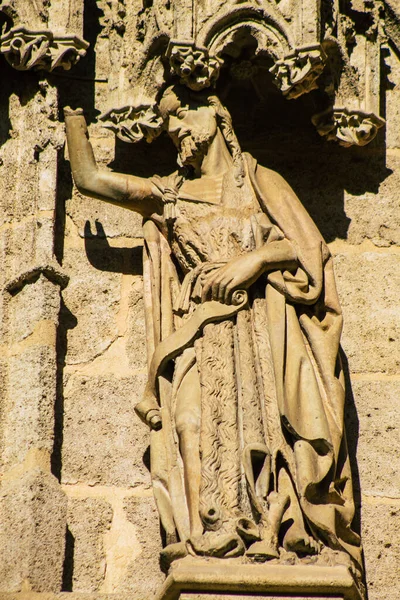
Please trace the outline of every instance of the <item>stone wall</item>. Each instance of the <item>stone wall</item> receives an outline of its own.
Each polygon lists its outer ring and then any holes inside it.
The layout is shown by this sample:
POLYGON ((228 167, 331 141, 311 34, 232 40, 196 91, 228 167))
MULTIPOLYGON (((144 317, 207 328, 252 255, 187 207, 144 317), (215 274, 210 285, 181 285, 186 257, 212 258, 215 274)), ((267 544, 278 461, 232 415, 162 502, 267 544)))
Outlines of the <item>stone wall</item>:
MULTIPOLYGON (((97 111, 104 112, 126 73, 126 61, 135 59, 129 36, 143 17, 142 3, 87 1, 85 15, 76 16, 75 26, 91 44, 85 59, 69 74, 19 73, 3 62, 0 134, 1 204, 0 216, 1 294, 0 307, 0 449, 3 476, 0 497, 0 599, 24 597, 20 592, 80 592, 90 600, 114 593, 116 599, 149 600, 164 578, 157 563, 162 541, 149 477, 149 433, 132 412, 146 381, 146 356, 141 281, 142 236, 139 216, 81 196, 73 186, 65 147, 61 107, 83 105, 96 157, 102 166, 145 175, 171 171, 172 145, 162 137, 151 146, 123 144, 96 122, 97 111)), ((275 94, 259 98, 244 87, 232 87, 223 98, 232 113, 241 145, 263 164, 280 172, 293 186, 324 235, 335 258, 337 284, 344 314, 343 359, 348 382, 347 411, 348 434, 358 509, 356 526, 363 536, 369 600, 398 600, 400 556, 397 533, 400 528, 400 306, 399 302, 400 280, 400 57, 391 45, 385 51, 385 87, 381 106, 388 125, 368 147, 346 149, 320 139, 311 124, 312 97, 289 101, 275 94)))

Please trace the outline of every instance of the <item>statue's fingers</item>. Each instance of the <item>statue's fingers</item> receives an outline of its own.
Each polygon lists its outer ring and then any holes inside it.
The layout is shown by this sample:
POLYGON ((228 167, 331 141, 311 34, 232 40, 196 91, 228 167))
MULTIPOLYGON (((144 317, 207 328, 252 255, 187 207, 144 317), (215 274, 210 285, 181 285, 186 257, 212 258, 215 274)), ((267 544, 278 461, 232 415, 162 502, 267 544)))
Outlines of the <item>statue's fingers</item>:
POLYGON ((213 282, 213 278, 209 277, 203 283, 201 299, 203 303, 204 302, 207 301, 211 291, 211 287, 213 282))
POLYGON ((217 300, 222 303, 225 302, 225 294, 226 288, 228 284, 228 281, 226 281, 222 280, 219 285, 219 290, 217 300))
POLYGON ((235 279, 232 279, 226 287, 225 292, 224 298, 224 302, 227 304, 231 304, 232 300, 232 296, 235 290, 238 288, 239 282, 235 281, 235 279))
POLYGON ((223 298, 224 303, 229 304, 231 303, 231 299, 233 291, 233 286, 232 282, 225 287, 224 300, 223 298))
POLYGON ((202 290, 201 297, 201 301, 204 302, 208 299, 207 298, 209 291, 209 286, 207 285, 203 285, 202 290))
POLYGON ((220 283, 218 280, 214 280, 211 287, 212 293, 212 299, 214 300, 218 300, 219 297, 220 283))
POLYGON ((219 267, 217 271, 215 270, 206 276, 203 283, 202 300, 204 303, 207 299, 211 292, 211 297, 216 300, 218 299, 218 291, 219 285, 223 278, 224 274, 219 267))

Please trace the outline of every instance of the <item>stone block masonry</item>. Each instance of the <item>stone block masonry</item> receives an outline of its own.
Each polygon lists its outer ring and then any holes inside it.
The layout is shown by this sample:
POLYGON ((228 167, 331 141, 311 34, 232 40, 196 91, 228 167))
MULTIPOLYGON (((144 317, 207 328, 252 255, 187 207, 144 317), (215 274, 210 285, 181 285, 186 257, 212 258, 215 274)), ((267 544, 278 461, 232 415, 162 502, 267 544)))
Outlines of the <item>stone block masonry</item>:
MULTIPOLYGON (((163 540, 150 482, 149 434, 132 412, 146 384, 147 365, 142 284, 142 232, 140 216, 83 196, 72 185, 61 110, 67 104, 84 107, 96 156, 102 167, 146 176, 173 171, 176 150, 162 134, 153 144, 127 145, 102 128, 95 116, 116 104, 125 105, 141 64, 141 50, 157 22, 167 29, 173 18, 167 2, 40 0, 34 3, 8 1, 0 10, 5 19, 19 18, 32 28, 75 33, 91 42, 86 56, 70 71, 55 71, 50 77, 35 71, 16 72, 2 58, 2 118, 0 124, 0 538, 0 600, 152 600, 166 581, 158 560, 163 540)), ((400 64, 398 47, 391 40, 382 49, 381 113, 387 124, 366 147, 342 148, 317 136, 310 121, 320 90, 288 101, 271 84, 267 63, 247 60, 251 41, 242 55, 252 76, 239 82, 228 68, 230 85, 216 87, 232 114, 240 144, 262 164, 279 172, 292 185, 327 241, 334 258, 337 285, 344 317, 343 362, 347 381, 346 422, 357 507, 354 528, 362 534, 369 600, 396 600, 400 597, 398 532, 400 528, 400 221, 399 198, 400 170, 400 64)), ((287 600, 279 592, 201 591, 183 589, 179 600, 287 600)), ((318 2, 295 3, 307 29, 296 16, 294 37, 298 46, 308 44, 318 33, 312 23, 318 2)), ((163 78, 161 61, 143 75, 148 95, 163 78)), ((376 23, 372 14, 346 30, 347 45, 363 37, 358 28, 376 23)), ((289 2, 267 3, 283 11, 280 24, 290 23, 289 2)), ((178 24, 182 32, 194 25, 188 11, 178 24)), ((222 3, 198 3, 200 12, 212 5, 217 13, 222 3)), ((363 2, 353 2, 353 11, 362 14, 363 2)), ((358 68, 353 54, 346 73, 358 68)), ((342 600, 344 594, 332 591, 331 600, 342 600)), ((316 590, 309 598, 323 600, 316 590)))

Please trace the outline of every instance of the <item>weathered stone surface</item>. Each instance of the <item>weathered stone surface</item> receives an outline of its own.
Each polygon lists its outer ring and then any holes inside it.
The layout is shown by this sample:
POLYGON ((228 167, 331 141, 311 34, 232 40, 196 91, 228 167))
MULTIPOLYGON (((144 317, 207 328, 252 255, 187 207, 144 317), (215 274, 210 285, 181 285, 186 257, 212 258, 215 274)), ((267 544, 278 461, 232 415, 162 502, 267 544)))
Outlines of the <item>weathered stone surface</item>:
POLYGON ((355 380, 352 384, 355 405, 357 413, 352 408, 348 412, 346 421, 348 428, 349 445, 357 446, 358 468, 362 493, 383 495, 389 497, 395 497, 400 496, 399 474, 400 470, 400 430, 398 426, 400 418, 400 381, 361 381, 355 380))
POLYGON ((145 374, 119 378, 109 375, 94 375, 90 376, 74 376, 72 382, 68 383, 65 389, 63 463, 62 479, 64 483, 83 482, 90 485, 100 484, 130 487, 139 484, 149 484, 149 472, 143 461, 149 441, 149 435, 133 411, 133 405, 139 394, 139 390, 144 388, 145 374))
POLYGON ((8 359, 8 398, 3 423, 5 446, 2 457, 3 464, 8 466, 23 461, 27 452, 33 448, 44 449, 51 453, 53 444, 54 430, 54 409, 56 393, 56 331, 60 302, 59 285, 49 281, 44 275, 39 275, 37 279, 26 284, 9 299, 9 337, 11 349, 8 359))
POLYGON ((344 317, 344 326, 342 345, 350 364, 351 372, 373 372, 394 373, 399 370, 400 358, 397 350, 400 338, 400 306, 398 302, 398 291, 400 283, 400 253, 383 253, 366 252, 359 254, 340 254, 335 257, 335 272, 338 290, 344 317))
MULTIPOLYGON (((11 332, 11 342, 20 342, 30 336, 41 321, 49 321, 57 325, 60 305, 60 294, 59 287, 47 279, 42 273, 38 279, 30 284, 25 285, 13 298, 10 304, 11 332)), ((54 346, 54 340, 48 340, 50 346, 54 346)))
POLYGON ((119 593, 115 594, 97 593, 68 592, 50 593, 25 592, 17 593, 6 592, 2 594, 0 591, 0 600, 144 600, 143 598, 130 594, 119 593))
POLYGON ((234 562, 209 560, 201 563, 188 557, 173 566, 163 586, 155 598, 159 600, 207 600, 221 597, 225 600, 248 597, 252 600, 266 598, 275 600, 280 597, 284 600, 291 598, 298 600, 315 598, 319 600, 332 597, 336 600, 359 600, 360 598, 349 570, 343 566, 328 567, 305 565, 290 566, 268 562, 262 565, 247 564, 238 569, 234 562))
POLYGON ((73 198, 67 205, 67 213, 71 218, 77 228, 78 233, 80 237, 93 237, 97 235, 102 239, 106 236, 111 239, 117 237, 138 238, 142 238, 141 223, 142 220, 140 216, 132 212, 127 211, 122 208, 110 205, 105 206, 98 200, 85 197, 75 191, 73 198), (102 230, 98 233, 96 230, 96 222, 101 224, 102 230))
POLYGON ((138 550, 134 561, 132 561, 125 580, 120 589, 128 590, 140 597, 147 598, 151 598, 162 584, 164 577, 160 570, 159 558, 159 554, 162 548, 161 543, 160 528, 158 515, 153 498, 127 498, 124 504, 125 512, 128 520, 135 526, 137 534, 138 550))
MULTIPOLYGON (((250 594, 245 595, 229 594, 224 593, 216 595, 212 593, 204 593, 200 594, 194 593, 183 593, 178 600, 326 600, 328 596, 318 596, 290 595, 291 596, 283 595, 257 594, 258 595, 250 594)), ((329 595, 329 600, 342 600, 344 596, 333 596, 329 595)))
POLYGON ((9 246, 12 250, 8 258, 9 272, 9 279, 13 279, 21 270, 36 263, 36 222, 33 218, 20 223, 16 223, 10 233, 10 242, 9 246))
POLYGON ((144 314, 143 299, 142 282, 140 278, 131 289, 129 297, 129 310, 127 324, 126 349, 130 364, 133 369, 145 369, 147 365, 146 346, 145 321, 144 314))
POLYGON ((68 526, 71 536, 69 540, 70 548, 69 563, 65 566, 64 575, 64 580, 72 581, 72 588, 74 592, 98 592, 104 580, 107 566, 104 545, 104 535, 110 528, 113 515, 113 510, 108 502, 92 498, 80 499, 68 498, 68 526))
POLYGON ((387 500, 382 504, 374 504, 373 499, 363 503, 362 512, 362 531, 364 547, 366 572, 369 600, 382 600, 383 596, 387 600, 397 600, 400 595, 400 582, 398 577, 393 574, 398 573, 400 569, 400 549, 396 539, 400 526, 400 507, 398 502, 391 504, 387 500))
POLYGON ((400 217, 398 209, 397 194, 400 184, 400 156, 388 154, 386 161, 386 166, 383 170, 378 161, 368 164, 368 172, 374 169, 382 171, 381 176, 377 173, 377 179, 380 183, 377 189, 356 194, 349 192, 345 193, 344 209, 347 217, 350 221, 347 239, 350 244, 360 244, 364 239, 369 239, 378 247, 400 246, 400 217))
MULTIPOLYGON (((105 236, 110 239, 118 237, 137 238, 142 238, 141 224, 142 218, 137 214, 112 205, 106 205, 98 200, 83 196, 74 186, 72 197, 66 204, 66 214, 70 217, 76 228, 76 231, 80 237, 98 237, 103 240, 105 236)), ((94 151, 101 169, 110 170, 109 164, 115 159, 115 136, 98 124, 93 124, 91 129, 94 151)), ((133 146, 129 145, 131 151, 133 146)))
POLYGON ((388 49, 385 61, 388 71, 388 83, 386 93, 386 113, 387 127, 386 142, 388 148, 400 148, 400 116, 399 103, 400 91, 398 85, 396 85, 400 79, 400 65, 397 54, 392 49, 388 49))
POLYGON ((28 450, 34 447, 47 449, 51 453, 53 443, 54 429, 54 408, 56 384, 56 360, 54 348, 44 345, 35 345, 27 348, 18 354, 9 357, 8 368, 8 386, 9 394, 6 414, 4 418, 4 432, 6 443, 3 453, 3 464, 9 466, 23 461, 28 450))
POLYGON ((66 256, 64 265, 67 273, 71 273, 73 276, 69 285, 64 292, 63 296, 66 307, 71 314, 67 323, 68 330, 67 341, 68 353, 66 360, 68 364, 84 364, 102 354, 118 337, 117 317, 119 309, 121 275, 118 272, 118 267, 112 263, 112 256, 109 260, 108 268, 101 270, 93 267, 88 260, 82 247, 78 250, 70 249, 66 256))
MULTIPOLYGON (((199 18, 199 33, 204 37, 214 16, 224 11, 224 3, 214 0, 197 4, 194 15, 188 2, 61 0, 9 1, 1 3, 30 27, 89 32, 91 47, 75 72, 48 82, 38 73, 17 74, 3 61, 0 178, 0 289, 22 270, 52 255, 54 238, 63 247, 63 213, 66 200, 64 263, 71 277, 55 354, 55 328, 36 326, 42 320, 56 321, 57 299, 43 287, 25 286, 15 298, 4 292, 0 301, 0 442, 3 461, 22 479, 4 481, 0 498, 0 600, 147 600, 162 579, 157 562, 160 545, 157 516, 151 499, 127 498, 122 509, 123 485, 133 494, 149 492, 147 444, 148 432, 132 411, 144 388, 146 358, 141 279, 140 251, 132 247, 141 237, 141 218, 120 208, 81 196, 72 186, 68 162, 63 159, 64 127, 59 121, 62 105, 83 106, 91 121, 89 128, 99 166, 143 176, 173 172, 176 151, 164 135, 154 145, 119 143, 95 121, 98 114, 118 102, 142 98, 135 82, 154 31, 190 35, 193 19, 199 18), (53 445, 56 368, 58 372, 56 442, 63 447, 63 477, 71 489, 76 482, 107 488, 105 499, 70 497, 69 560, 72 540, 75 544, 74 569, 69 562, 64 581, 75 591, 62 593, 10 592, 15 589, 61 590, 60 569, 65 528, 57 492, 22 472, 27 455, 48 460, 53 445), (175 8, 180 16, 174 25, 175 8)), ((272 86, 264 63, 260 70, 249 60, 252 78, 238 83, 229 71, 217 86, 232 113, 242 147, 289 180, 329 243, 338 239, 337 276, 345 317, 344 345, 351 370, 361 376, 353 381, 358 421, 353 408, 349 413, 349 444, 355 451, 358 430, 358 467, 364 499, 361 512, 370 600, 398 600, 399 553, 393 541, 400 526, 398 510, 400 457, 398 428, 399 368, 399 260, 400 230, 398 192, 400 185, 400 61, 393 40, 383 47, 381 112, 388 124, 367 148, 342 149, 317 137, 310 120, 322 91, 315 91, 297 100, 286 101, 272 86), (379 251, 369 255, 352 246, 372 241, 379 251), (392 380, 368 380, 375 374, 390 373, 392 380)), ((295 45, 310 43, 319 35, 315 15, 320 3, 331 26, 336 27, 330 2, 264 2, 292 32, 295 45)), ((385 14, 366 13, 364 0, 351 0, 351 13, 357 17, 357 33, 345 20, 342 24, 351 54, 354 90, 364 79, 364 49, 354 48, 354 41, 373 46, 375 18, 383 32, 385 14), (362 31, 371 26, 368 41, 362 31)), ((157 61, 142 77, 143 92, 151 96, 164 79, 163 66, 157 61)), ((372 99, 375 103, 379 68, 371 72, 372 99)), ((228 594, 209 594, 206 600, 226 600, 228 594)), ((246 52, 251 52, 251 38, 244 36, 246 52)), ((396 0, 385 0, 383 6, 397 8, 396 0)), ((205 596, 186 592, 186 598, 197 600, 205 596)), ((235 12, 246 6, 236 2, 235 12)), ((364 101, 362 88, 356 100, 364 101)))
MULTIPOLYGON (((3 412, 7 406, 8 386, 8 360, 4 356, 0 358, 0 406, 3 412)), ((5 444, 7 443, 4 436, 4 432, 5 424, 3 418, 0 422, 0 453, 3 454, 5 444)))
POLYGON ((0 574, 0 592, 20 591, 27 588, 36 591, 59 591, 61 587, 64 554, 67 502, 55 477, 36 468, 14 477, 10 474, 3 480, 0 490, 0 543, 1 549, 0 574))

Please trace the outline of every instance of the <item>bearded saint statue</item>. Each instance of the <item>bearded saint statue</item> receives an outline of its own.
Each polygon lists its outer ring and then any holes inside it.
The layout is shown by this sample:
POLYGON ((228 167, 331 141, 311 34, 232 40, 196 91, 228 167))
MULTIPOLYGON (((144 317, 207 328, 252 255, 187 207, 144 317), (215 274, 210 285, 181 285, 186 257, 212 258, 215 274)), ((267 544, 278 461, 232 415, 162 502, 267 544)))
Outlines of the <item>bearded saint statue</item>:
POLYGON ((161 557, 167 564, 187 554, 218 557, 246 557, 259 561, 281 559, 290 552, 295 561, 312 554, 317 561, 333 555, 361 568, 361 542, 351 526, 354 515, 353 491, 344 426, 344 379, 338 354, 342 323, 342 315, 335 286, 332 257, 320 233, 291 188, 279 174, 261 166, 241 149, 233 130, 230 114, 214 94, 196 93, 175 85, 164 92, 158 104, 164 125, 178 152, 178 170, 169 177, 144 178, 97 169, 82 111, 66 109, 66 127, 73 178, 81 193, 138 212, 143 218, 144 250, 144 295, 149 367, 149 379, 142 399, 135 410, 151 430, 151 470, 154 493, 167 543, 161 557))

